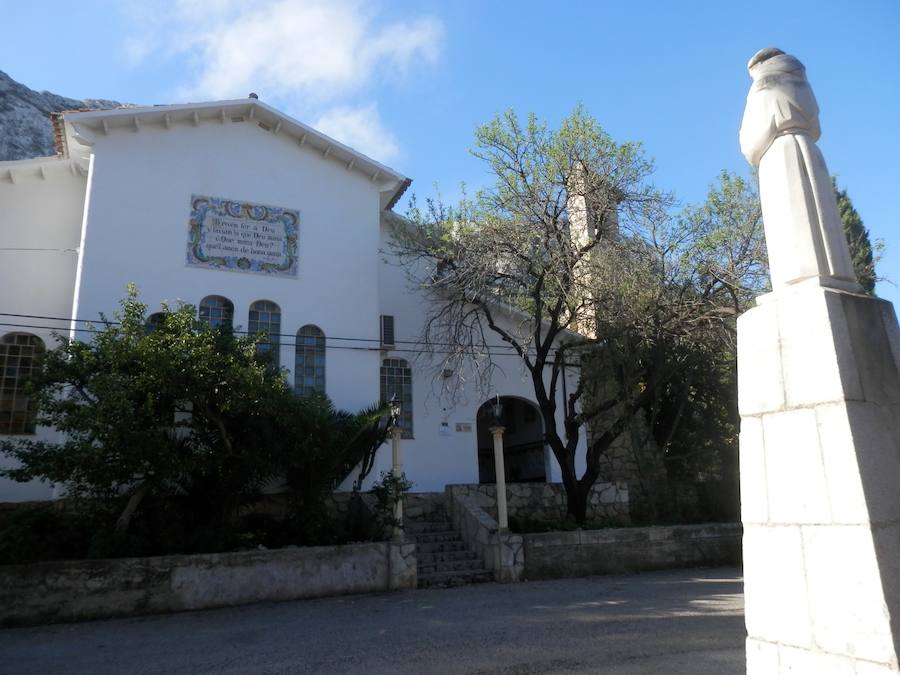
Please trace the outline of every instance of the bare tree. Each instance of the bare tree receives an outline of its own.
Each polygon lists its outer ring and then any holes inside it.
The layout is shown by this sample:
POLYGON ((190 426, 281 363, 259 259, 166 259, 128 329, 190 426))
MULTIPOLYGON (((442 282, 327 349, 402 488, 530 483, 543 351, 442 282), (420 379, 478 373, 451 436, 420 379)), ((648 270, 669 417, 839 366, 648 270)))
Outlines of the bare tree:
POLYGON ((686 271, 690 259, 683 254, 698 237, 685 222, 669 217, 671 198, 651 185, 652 162, 645 158, 639 144, 618 144, 579 106, 553 131, 531 115, 524 124, 510 111, 477 129, 474 155, 486 163, 494 179, 493 184, 451 207, 430 199, 422 209, 413 203, 407 223, 395 229, 393 251, 431 300, 421 342, 441 367, 460 372, 464 366, 473 367, 482 385, 487 385, 496 366, 489 344, 498 338, 518 356, 529 375, 543 419, 546 441, 560 466, 570 514, 579 522, 585 521, 588 496, 601 471, 600 458, 634 418, 659 392, 679 362, 665 359, 660 346, 693 339, 704 331, 717 329, 726 313, 713 299, 722 294, 727 282, 686 271), (579 363, 586 353, 602 354, 601 376, 612 384, 601 388, 603 395, 586 396, 591 384, 584 378, 560 405, 559 396, 565 366, 579 363), (590 419, 602 419, 589 440, 584 474, 576 474, 576 451, 583 428, 590 419), (558 405, 562 406, 562 431, 556 421, 558 405))

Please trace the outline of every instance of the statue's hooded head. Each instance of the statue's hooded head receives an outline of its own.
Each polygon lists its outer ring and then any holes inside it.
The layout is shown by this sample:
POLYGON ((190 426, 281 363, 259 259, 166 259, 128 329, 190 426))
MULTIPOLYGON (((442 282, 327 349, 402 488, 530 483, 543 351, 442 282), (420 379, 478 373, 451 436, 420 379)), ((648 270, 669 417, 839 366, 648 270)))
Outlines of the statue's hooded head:
POLYGON ((805 72, 803 64, 797 59, 779 49, 770 47, 762 49, 752 56, 747 65, 748 71, 754 81, 771 75, 793 73, 803 76, 805 72))

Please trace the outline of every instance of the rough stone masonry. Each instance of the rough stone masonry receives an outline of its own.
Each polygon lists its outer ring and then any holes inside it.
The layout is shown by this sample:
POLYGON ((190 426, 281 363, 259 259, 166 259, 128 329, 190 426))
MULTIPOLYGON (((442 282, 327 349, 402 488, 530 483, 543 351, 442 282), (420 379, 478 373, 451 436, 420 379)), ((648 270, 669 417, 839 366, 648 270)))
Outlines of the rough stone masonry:
POLYGON ((740 445, 748 673, 856 673, 870 675, 898 672, 900 623, 900 333, 891 303, 864 295, 854 279, 826 164, 815 143, 819 137, 818 108, 801 62, 775 48, 759 51, 748 64, 752 82, 740 135, 742 153, 759 169, 760 192, 773 289, 738 320, 739 407, 742 419, 740 445))

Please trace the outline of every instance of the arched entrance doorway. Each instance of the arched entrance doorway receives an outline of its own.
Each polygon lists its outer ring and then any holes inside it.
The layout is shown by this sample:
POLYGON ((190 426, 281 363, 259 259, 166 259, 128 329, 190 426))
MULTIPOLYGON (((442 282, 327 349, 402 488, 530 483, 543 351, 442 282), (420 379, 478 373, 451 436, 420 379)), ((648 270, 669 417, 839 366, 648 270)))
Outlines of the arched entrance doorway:
MULTIPOLYGON (((506 478, 507 482, 546 482, 545 445, 542 417, 536 405, 526 400, 508 396, 501 396, 500 401, 503 407, 504 445, 504 458, 506 478)), ((490 399, 481 405, 477 414, 477 426, 479 482, 483 484, 492 484, 496 482, 493 448, 493 439, 490 429, 494 424, 493 409, 496 399, 490 399)))

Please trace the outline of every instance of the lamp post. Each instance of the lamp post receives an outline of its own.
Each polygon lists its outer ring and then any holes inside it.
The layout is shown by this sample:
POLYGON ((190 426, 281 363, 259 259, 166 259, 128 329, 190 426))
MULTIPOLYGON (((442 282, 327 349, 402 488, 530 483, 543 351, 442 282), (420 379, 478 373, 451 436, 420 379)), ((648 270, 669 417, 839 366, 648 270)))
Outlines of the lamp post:
POLYGON ((507 502, 503 448, 503 435, 505 428, 502 424, 502 417, 503 409, 498 393, 493 409, 493 425, 489 429, 493 437, 495 468, 495 479, 497 494, 498 524, 500 530, 508 530, 507 502))
MULTIPOLYGON (((395 392, 389 402, 391 421, 390 429, 392 446, 392 474, 395 479, 400 479, 402 472, 400 449, 400 445, 402 430, 400 422, 402 411, 402 404, 395 392)), ((402 539, 402 524, 403 519, 402 502, 401 496, 397 494, 397 498, 394 505, 394 526, 393 535, 394 539, 402 539)))

